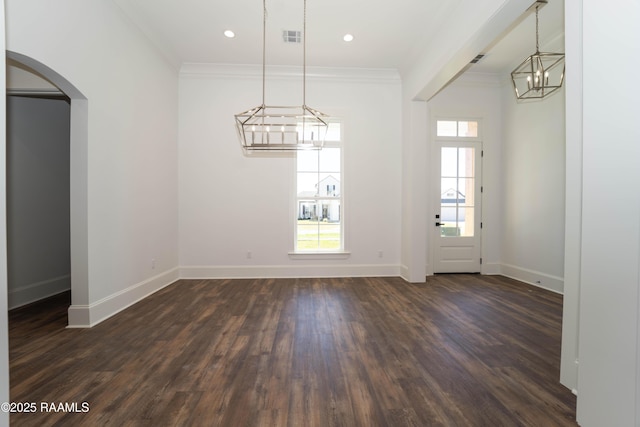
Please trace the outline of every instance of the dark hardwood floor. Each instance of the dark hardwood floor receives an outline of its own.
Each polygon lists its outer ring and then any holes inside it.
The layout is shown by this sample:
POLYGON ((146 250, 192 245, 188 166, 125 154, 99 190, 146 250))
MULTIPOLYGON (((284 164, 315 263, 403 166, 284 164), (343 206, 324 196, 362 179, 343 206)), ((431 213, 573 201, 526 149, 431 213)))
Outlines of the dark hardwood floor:
POLYGON ((498 276, 462 275, 437 275, 420 284, 409 284, 398 278, 211 280, 183 280, 156 293, 91 329, 65 329, 68 295, 9 312, 11 401, 37 403, 37 413, 11 413, 12 425, 23 426, 303 426, 575 426, 575 396, 559 384, 562 296, 498 276), (41 412, 40 402, 77 402, 79 412, 41 412), (83 412, 82 402, 88 402, 88 412, 83 412))

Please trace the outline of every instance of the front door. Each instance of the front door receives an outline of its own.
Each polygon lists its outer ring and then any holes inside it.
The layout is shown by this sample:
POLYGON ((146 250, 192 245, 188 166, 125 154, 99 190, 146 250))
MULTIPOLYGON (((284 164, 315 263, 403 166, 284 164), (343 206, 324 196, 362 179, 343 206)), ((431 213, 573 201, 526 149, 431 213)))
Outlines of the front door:
POLYGON ((433 237, 434 273, 467 273, 480 272, 481 260, 481 243, 480 239, 481 221, 481 141, 468 142, 448 140, 437 142, 438 159, 435 166, 439 178, 436 187, 437 200, 434 201, 435 210, 431 223, 434 230, 433 237))

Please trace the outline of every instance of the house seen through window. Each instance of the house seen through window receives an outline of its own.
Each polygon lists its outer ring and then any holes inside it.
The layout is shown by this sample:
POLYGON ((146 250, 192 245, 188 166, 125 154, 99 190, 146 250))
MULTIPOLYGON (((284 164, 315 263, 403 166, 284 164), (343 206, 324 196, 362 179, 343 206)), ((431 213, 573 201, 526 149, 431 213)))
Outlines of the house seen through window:
POLYGON ((296 223, 295 230, 295 250, 302 252, 343 251, 342 185, 342 164, 341 129, 340 123, 331 123, 328 130, 323 150, 297 151, 296 223))

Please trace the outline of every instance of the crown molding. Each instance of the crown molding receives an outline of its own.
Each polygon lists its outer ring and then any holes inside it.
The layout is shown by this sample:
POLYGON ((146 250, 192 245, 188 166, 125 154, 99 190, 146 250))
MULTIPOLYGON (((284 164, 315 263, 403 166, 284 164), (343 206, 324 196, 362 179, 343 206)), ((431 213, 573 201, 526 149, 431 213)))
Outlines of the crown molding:
MULTIPOLYGON (((386 83, 401 84, 400 75, 396 69, 341 68, 337 67, 307 67, 305 77, 309 80, 337 80, 364 83, 386 83)), ((253 79, 262 78, 262 66, 249 64, 223 64, 201 63, 184 63, 180 70, 180 78, 202 79, 213 78, 253 79)), ((273 66, 266 66, 265 74, 268 79, 279 79, 300 78, 302 74, 302 66, 273 66)))

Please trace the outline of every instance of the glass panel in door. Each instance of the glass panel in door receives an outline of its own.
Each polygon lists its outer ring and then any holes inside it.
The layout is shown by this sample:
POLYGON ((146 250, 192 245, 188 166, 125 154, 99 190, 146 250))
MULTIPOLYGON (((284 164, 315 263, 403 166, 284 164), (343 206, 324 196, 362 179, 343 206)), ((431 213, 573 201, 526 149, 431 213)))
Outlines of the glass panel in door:
POLYGON ((475 233, 475 201, 476 197, 475 190, 476 186, 475 167, 475 147, 441 147, 441 169, 440 228, 440 237, 473 237, 475 233))

